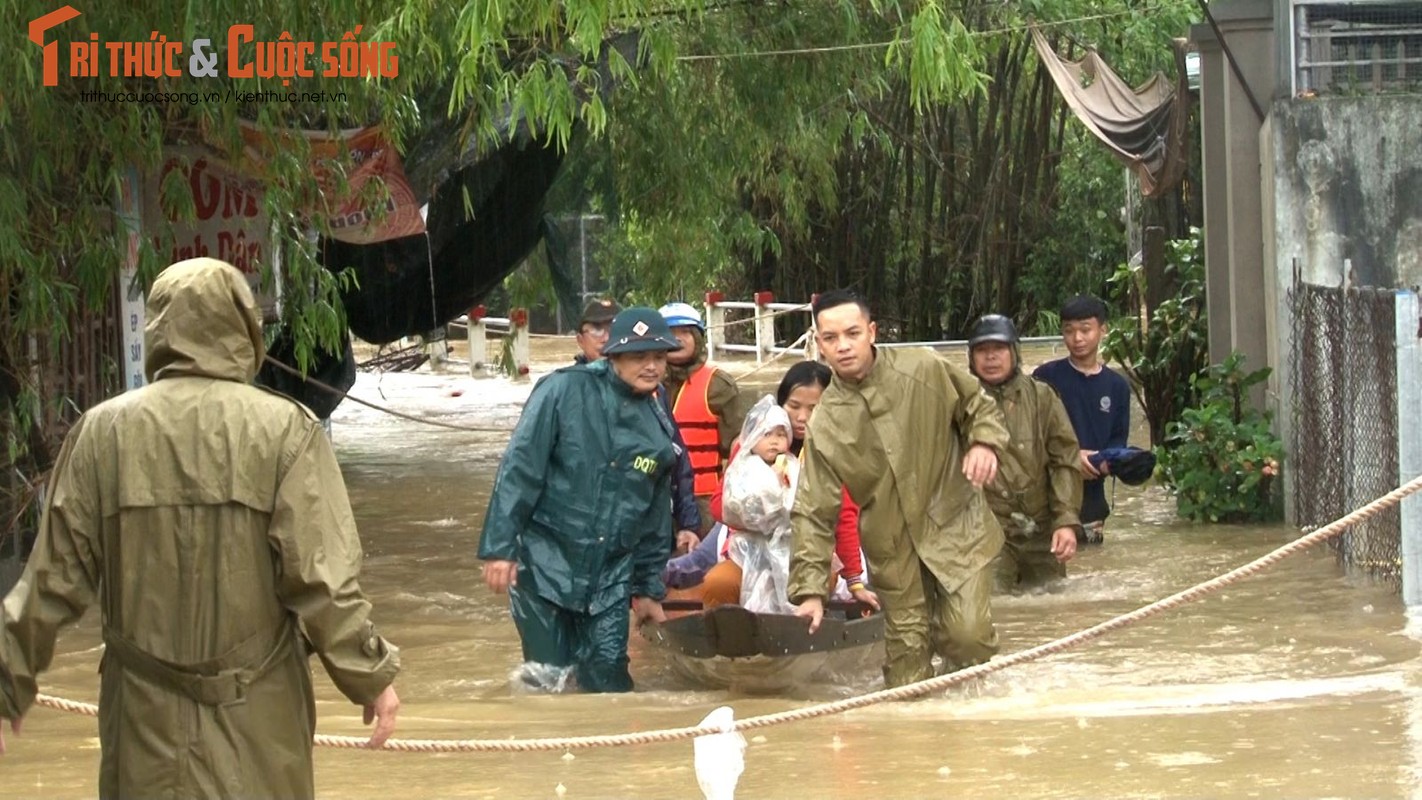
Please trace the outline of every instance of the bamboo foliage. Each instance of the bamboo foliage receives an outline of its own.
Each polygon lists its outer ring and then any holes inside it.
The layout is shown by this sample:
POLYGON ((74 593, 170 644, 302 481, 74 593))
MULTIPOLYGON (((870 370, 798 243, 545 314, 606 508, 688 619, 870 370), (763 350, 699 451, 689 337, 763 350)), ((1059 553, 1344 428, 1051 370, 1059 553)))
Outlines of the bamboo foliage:
POLYGON ((779 4, 771 27, 761 6, 715 14, 679 31, 701 50, 735 54, 734 46, 753 47, 762 57, 731 57, 679 64, 665 81, 619 98, 604 158, 612 164, 622 237, 609 237, 607 257, 625 288, 655 301, 709 286, 740 293, 767 288, 790 300, 842 285, 856 288, 870 300, 890 336, 931 339, 963 332, 978 315, 997 310, 1030 325, 1041 307, 1054 307, 1066 289, 1104 291, 1112 268, 1126 256, 1119 214, 1122 183, 1108 156, 1080 133, 1031 45, 1026 24, 1040 21, 1060 51, 1071 53, 1093 45, 1125 75, 1141 80, 1170 63, 1169 37, 1183 35, 1194 7, 1188 2, 1079 2, 1067 0, 1010 3, 975 1, 898 18, 874 5, 833 17, 814 13, 823 3, 779 4), (894 69, 904 52, 932 64, 924 40, 936 41, 956 58, 938 65, 936 82, 916 82, 913 70, 894 69), (935 100, 925 100, 926 85, 935 86, 935 100))
MULTIPOLYGON (((127 247, 113 209, 123 170, 157 168, 168 144, 201 144, 234 159, 243 152, 242 126, 277 144, 264 154, 264 208, 283 253, 283 313, 303 366, 318 348, 335 351, 345 327, 338 294, 343 278, 319 264, 307 233, 325 224, 307 212, 332 199, 314 178, 305 141, 283 134, 293 128, 337 130, 379 123, 399 148, 444 116, 456 118, 467 141, 490 146, 522 128, 566 148, 586 131, 590 149, 656 176, 649 159, 683 163, 690 152, 708 157, 699 169, 679 170, 659 187, 629 186, 623 241, 633 267, 684 266, 667 284, 684 286, 727 268, 737 257, 777 252, 835 203, 839 147, 879 137, 860 102, 877 103, 896 80, 919 109, 982 86, 980 59, 956 12, 935 2, 832 0, 778 4, 729 0, 468 0, 448 3, 411 0, 356 0, 338 5, 226 0, 198 3, 81 3, 50 41, 157 42, 159 36, 188 48, 199 37, 208 38, 225 65, 228 27, 251 23, 256 42, 352 40, 396 43, 399 75, 379 78, 193 76, 184 72, 138 77, 65 78, 53 87, 43 86, 41 51, 22 37, 31 21, 55 10, 51 3, 23 0, 0 7, 0 24, 13 38, 0 57, 0 203, 0 418, 6 458, 0 469, 26 487, 38 482, 63 426, 32 436, 42 419, 73 417, 76 404, 44 390, 46 365, 34 359, 36 340, 65 341, 80 309, 101 307, 112 295, 127 247), (847 52, 831 71, 810 60, 782 74, 767 75, 751 64, 678 62, 678 56, 755 50, 770 43, 900 42, 892 47, 847 52), (621 82, 650 123, 619 119, 605 99, 604 72, 596 68, 609 36, 640 31, 636 64, 607 52, 606 75, 621 82), (86 101, 83 92, 181 92, 214 91, 223 100, 86 101), (268 102, 234 99, 236 92, 324 92, 316 102, 268 102), (662 141, 627 146, 637 129, 652 130, 662 141), (716 99, 714 107, 696 108, 696 98, 716 99)), ((138 255, 140 282, 150 281, 166 262, 162 224, 145 233, 138 255)), ((193 216, 193 198, 174 177, 162 184, 160 206, 181 221, 193 216)), ((0 524, 19 515, 0 497, 0 524)), ((379 206, 383 188, 373 183, 367 202, 379 206)))

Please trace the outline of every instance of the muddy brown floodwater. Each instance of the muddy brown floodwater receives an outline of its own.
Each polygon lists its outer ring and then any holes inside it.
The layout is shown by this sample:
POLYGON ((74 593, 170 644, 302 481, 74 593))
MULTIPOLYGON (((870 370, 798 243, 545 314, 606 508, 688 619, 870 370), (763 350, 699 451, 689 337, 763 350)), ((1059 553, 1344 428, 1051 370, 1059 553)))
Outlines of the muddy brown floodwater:
MULTIPOLYGON (((1422 742, 1422 698, 1418 692, 1418 641, 1410 636, 1402 602, 1393 589, 1347 576, 1326 549, 1291 559, 1222 593, 1071 651, 920 701, 891 704, 753 732, 739 791, 744 798, 988 796, 1061 797, 1395 797, 1416 795, 1422 742)), ((443 431, 344 402, 334 418, 334 437, 368 556, 363 579, 384 633, 402 647, 405 668, 397 683, 403 703, 398 736, 412 738, 521 738, 611 733, 690 725, 724 703, 741 718, 869 691, 882 685, 872 670, 782 696, 743 696, 681 685, 664 660, 633 636, 634 693, 620 696, 532 696, 512 691, 507 678, 520 659, 517 637, 503 602, 482 588, 475 551, 477 535, 506 434, 443 431)), ((1005 654, 1054 639, 1204 580, 1297 537, 1286 527, 1197 526, 1179 522, 1164 491, 1121 487, 1104 546, 1086 548, 1070 566, 1071 578, 1060 593, 997 598, 994 610, 1005 654)), ((567 797, 698 798, 690 742, 574 753, 433 755, 317 750, 317 794, 329 798, 524 798, 567 797)), ((99 755, 95 720, 36 708, 0 766, 3 797, 94 797, 99 755)), ((529 386, 453 373, 362 374, 352 394, 405 411, 457 423, 511 428, 529 386)), ((98 634, 94 613, 64 635, 42 691, 91 702, 97 695, 98 634)), ((358 709, 341 698, 317 666, 319 729, 325 733, 362 735, 358 709)), ((541 343, 541 354, 558 358, 569 345, 541 343)), ((752 376, 770 386, 780 370, 752 376)), ((1050 349, 1037 349, 1028 361, 1050 358, 1050 349)))

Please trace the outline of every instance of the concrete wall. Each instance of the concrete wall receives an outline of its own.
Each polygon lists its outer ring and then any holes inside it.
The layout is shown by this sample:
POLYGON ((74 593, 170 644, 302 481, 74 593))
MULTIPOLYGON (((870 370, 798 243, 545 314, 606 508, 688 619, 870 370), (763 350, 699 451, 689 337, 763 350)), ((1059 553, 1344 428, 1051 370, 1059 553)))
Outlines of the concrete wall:
MULTIPOLYGON (((1355 284, 1387 287, 1422 286, 1422 97, 1402 95, 1294 99, 1292 17, 1290 0, 1216 0, 1209 4, 1221 31, 1206 24, 1193 25, 1190 35, 1199 52, 1210 360, 1219 362, 1233 349, 1245 353, 1249 369, 1267 366, 1274 370, 1265 392, 1253 398, 1273 411, 1281 437, 1290 442, 1291 313, 1289 295, 1296 266, 1301 280, 1337 286, 1343 279, 1343 262, 1350 259, 1355 284), (1249 101, 1250 91, 1269 116, 1261 120, 1249 101), (1243 79, 1233 71, 1224 51, 1231 50, 1243 79)), ((1292 481, 1287 481, 1286 512, 1293 519, 1292 481)))
POLYGON ((1289 281, 1296 258, 1304 280, 1311 283, 1339 285, 1345 258, 1351 262, 1356 285, 1394 287, 1422 285, 1422 125, 1422 96, 1408 95, 1349 96, 1278 102, 1272 112, 1268 157, 1274 174, 1273 244, 1275 268, 1281 281, 1289 281))
MULTIPOLYGON (((1351 262, 1354 285, 1403 288, 1422 284, 1422 165, 1416 157, 1422 150, 1422 97, 1400 95, 1356 96, 1276 101, 1260 137, 1265 193, 1263 207, 1265 243, 1268 265, 1270 331, 1274 370, 1270 384, 1270 404, 1283 441, 1293 441, 1289 404, 1292 315, 1289 297, 1295 271, 1304 282, 1335 286, 1343 284, 1345 259, 1351 262)), ((1292 482, 1286 482, 1286 518, 1295 521, 1292 482)), ((1408 416, 1416 411, 1399 397, 1399 411, 1408 416)))

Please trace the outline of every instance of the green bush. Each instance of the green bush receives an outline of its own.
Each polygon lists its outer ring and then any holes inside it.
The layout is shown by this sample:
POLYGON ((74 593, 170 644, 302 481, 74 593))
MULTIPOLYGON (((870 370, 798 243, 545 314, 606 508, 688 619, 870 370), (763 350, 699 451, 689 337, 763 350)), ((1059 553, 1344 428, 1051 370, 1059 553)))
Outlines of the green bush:
POLYGON ((1180 420, 1168 423, 1165 444, 1156 448, 1161 480, 1176 496, 1178 514, 1193 521, 1226 522, 1246 522, 1276 519, 1278 510, 1273 496, 1283 456, 1283 444, 1270 430, 1271 414, 1254 409, 1247 396, 1249 388, 1267 379, 1270 370, 1264 369, 1245 374, 1242 368, 1243 355, 1235 351, 1223 362, 1192 378, 1193 387, 1200 395, 1199 405, 1185 410, 1180 420))

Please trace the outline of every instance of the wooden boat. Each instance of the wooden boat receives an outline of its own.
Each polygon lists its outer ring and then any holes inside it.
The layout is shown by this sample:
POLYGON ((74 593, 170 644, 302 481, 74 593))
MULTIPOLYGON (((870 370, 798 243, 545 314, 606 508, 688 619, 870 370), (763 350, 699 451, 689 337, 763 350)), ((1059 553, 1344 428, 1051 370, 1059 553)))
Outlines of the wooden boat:
POLYGON ((831 603, 818 631, 810 635, 806 620, 792 615, 758 614, 738 605, 722 605, 703 611, 698 600, 671 600, 663 605, 668 612, 689 612, 660 624, 650 623, 641 627, 642 636, 668 654, 670 665, 679 676, 698 685, 754 691, 778 691, 828 676, 848 676, 883 662, 880 644, 884 634, 884 616, 859 603, 831 603))

